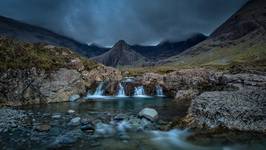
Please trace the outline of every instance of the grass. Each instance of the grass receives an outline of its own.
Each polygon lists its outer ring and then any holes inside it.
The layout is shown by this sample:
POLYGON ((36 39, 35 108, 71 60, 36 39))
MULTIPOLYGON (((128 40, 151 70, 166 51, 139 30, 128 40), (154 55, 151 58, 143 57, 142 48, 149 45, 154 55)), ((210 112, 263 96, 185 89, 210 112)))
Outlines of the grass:
POLYGON ((0 71, 4 71, 8 69, 28 69, 34 67, 38 69, 40 69, 50 71, 55 70, 59 68, 66 67, 67 63, 69 63, 72 59, 76 58, 80 58, 82 62, 85 67, 85 69, 89 70, 97 66, 95 62, 79 56, 67 48, 55 47, 50 48, 43 44, 32 44, 18 41, 11 39, 6 38, 4 37, 0 37, 0 60, 1 58, 0 67, 0 71))

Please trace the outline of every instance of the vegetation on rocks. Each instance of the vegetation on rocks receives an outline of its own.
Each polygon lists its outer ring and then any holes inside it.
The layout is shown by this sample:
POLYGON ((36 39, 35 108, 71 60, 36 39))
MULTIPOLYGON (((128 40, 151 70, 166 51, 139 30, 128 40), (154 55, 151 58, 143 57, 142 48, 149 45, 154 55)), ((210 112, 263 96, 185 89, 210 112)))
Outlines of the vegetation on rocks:
POLYGON ((67 67, 68 63, 71 63, 71 59, 72 60, 76 58, 79 58, 83 64, 86 70, 90 70, 96 67, 97 67, 97 63, 91 60, 86 59, 79 56, 73 52, 66 48, 57 47, 49 45, 41 44, 34 44, 22 42, 7 38, 3 37, 0 37, 0 60, 1 58, 0 67, 0 71, 4 71, 8 69, 29 69, 33 67, 37 68, 41 70, 52 71, 60 68, 67 67))

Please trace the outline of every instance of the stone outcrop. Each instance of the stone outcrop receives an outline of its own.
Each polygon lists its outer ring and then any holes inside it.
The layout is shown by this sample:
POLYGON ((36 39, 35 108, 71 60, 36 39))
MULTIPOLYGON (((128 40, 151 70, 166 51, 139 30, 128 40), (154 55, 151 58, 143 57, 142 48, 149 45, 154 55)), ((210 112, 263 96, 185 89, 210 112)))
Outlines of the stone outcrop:
POLYGON ((252 131, 266 131, 266 90, 259 89, 253 88, 255 89, 249 88, 251 89, 245 89, 237 91, 210 92, 206 92, 202 94, 197 98, 193 99, 189 112, 193 119, 193 123, 194 123, 198 126, 204 126, 212 128, 223 126, 232 129, 252 131))
POLYGON ((102 80, 118 80, 121 78, 121 74, 119 71, 109 67, 99 66, 91 71, 81 70, 79 72, 79 67, 75 69, 67 68, 61 68, 57 70, 52 72, 48 72, 43 70, 38 70, 35 68, 24 70, 13 70, 11 69, 5 72, 0 72, 0 103, 4 105, 15 105, 36 104, 43 103, 58 102, 69 101, 71 96, 76 95, 84 95, 86 92, 95 81, 102 80), (84 74, 85 71, 88 74, 84 74))
POLYGON ((231 75, 227 74, 222 78, 226 84, 230 84, 238 87, 238 90, 230 91, 220 91, 204 92, 199 96, 193 99, 190 107, 188 117, 190 117, 191 122, 189 124, 195 127, 206 127, 213 128, 222 126, 231 129, 243 130, 248 131, 253 131, 266 132, 266 80, 265 76, 261 75, 249 74, 239 74, 231 75))
MULTIPOLYGON (((215 86, 223 85, 224 83, 222 73, 218 73, 214 72, 204 69, 185 69, 162 75, 154 73, 147 73, 142 76, 141 81, 143 85, 144 83, 147 92, 148 91, 154 91, 154 89, 148 89, 157 85, 158 85, 162 86, 164 90, 166 95, 170 97, 174 97, 179 98, 181 95, 185 90, 187 94, 187 96, 190 95, 192 97, 198 93, 202 91, 208 90, 212 90, 217 87, 215 86), (188 93, 189 91, 193 91, 195 92, 190 92, 190 94, 188 93), (183 92, 178 92, 180 91, 184 91, 183 92)), ((152 93, 148 93, 152 95, 154 94, 152 93)))

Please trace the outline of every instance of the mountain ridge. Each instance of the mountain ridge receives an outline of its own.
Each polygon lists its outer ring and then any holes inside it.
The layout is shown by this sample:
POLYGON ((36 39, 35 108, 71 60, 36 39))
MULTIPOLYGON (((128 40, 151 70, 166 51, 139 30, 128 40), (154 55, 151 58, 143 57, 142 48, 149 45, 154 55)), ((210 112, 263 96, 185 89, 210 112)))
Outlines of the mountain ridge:
POLYGON ((209 38, 198 44, 190 48, 178 55, 171 57, 159 62, 158 64, 162 64, 187 65, 225 65, 236 62, 241 62, 254 61, 261 60, 266 58, 265 50, 266 44, 266 1, 262 0, 253 0, 248 2, 227 20, 212 33, 209 38))
POLYGON ((72 49, 73 50, 84 56, 88 57, 92 57, 103 53, 107 51, 108 49, 109 48, 105 48, 96 46, 89 46, 85 43, 81 43, 75 40, 70 38, 53 32, 47 29, 40 27, 21 22, 7 17, 1 16, 0 17, 0 34, 7 37, 12 38, 26 42, 35 43, 43 43, 50 44, 55 46, 59 46, 72 49))

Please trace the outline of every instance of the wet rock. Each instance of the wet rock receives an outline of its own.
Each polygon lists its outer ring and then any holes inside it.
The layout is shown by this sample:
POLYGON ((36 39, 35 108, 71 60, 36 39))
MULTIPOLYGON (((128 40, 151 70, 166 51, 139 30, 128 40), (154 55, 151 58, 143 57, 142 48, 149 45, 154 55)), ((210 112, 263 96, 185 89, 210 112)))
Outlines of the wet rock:
POLYGON ((51 117, 54 119, 60 119, 61 117, 61 115, 60 114, 56 114, 51 117))
POLYGON ((142 117, 146 118, 152 121, 156 121, 154 120, 158 119, 158 113, 155 109, 149 108, 145 108, 139 112, 139 116, 142 117))
POLYGON ((75 113, 75 111, 73 110, 68 110, 68 113, 71 114, 75 113))
POLYGON ((74 130, 72 131, 66 133, 66 134, 56 137, 55 142, 50 145, 49 148, 55 149, 53 148, 58 148, 71 144, 75 143, 79 139, 82 137, 82 133, 78 130, 74 130))
POLYGON ((80 126, 80 129, 85 132, 91 134, 93 134, 95 130, 95 128, 93 124, 89 123, 90 124, 84 124, 80 126))
POLYGON ((120 114, 116 115, 113 119, 115 121, 121 121, 126 119, 128 117, 124 114, 120 114))
POLYGON ((6 108, 0 108, 0 130, 1 128, 3 132, 4 131, 7 130, 11 128, 15 128, 19 127, 19 125, 23 120, 24 119, 27 117, 25 112, 21 110, 18 110, 6 108))
POLYGON ((50 130, 51 126, 47 124, 43 124, 35 126, 35 130, 41 132, 48 132, 50 130))
POLYGON ((69 101, 73 102, 74 101, 78 100, 80 97, 80 95, 73 95, 69 97, 69 101))
POLYGON ((76 117, 72 119, 71 120, 68 124, 68 125, 73 126, 78 126, 80 123, 81 118, 80 117, 76 117))
POLYGON ((108 137, 114 135, 115 131, 112 125, 102 123, 98 123, 96 124, 96 128, 95 132, 96 134, 104 137, 108 137))

